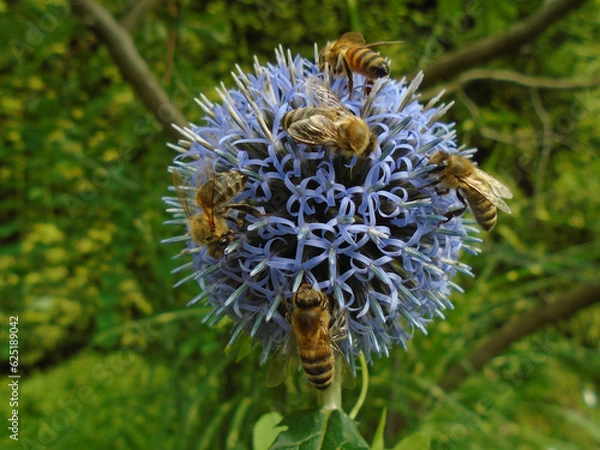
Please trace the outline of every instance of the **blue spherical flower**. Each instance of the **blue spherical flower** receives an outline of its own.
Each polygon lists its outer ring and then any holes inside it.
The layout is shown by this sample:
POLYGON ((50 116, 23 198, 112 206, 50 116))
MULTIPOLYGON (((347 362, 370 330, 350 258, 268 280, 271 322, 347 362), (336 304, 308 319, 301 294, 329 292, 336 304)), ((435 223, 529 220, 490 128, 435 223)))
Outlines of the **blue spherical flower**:
POLYGON ((427 160, 435 151, 458 152, 453 126, 438 121, 450 105, 435 106, 436 98, 423 107, 415 93, 423 75, 410 82, 379 78, 369 89, 363 76, 355 75, 355 91, 350 99, 345 77, 328 78, 319 72, 317 63, 281 50, 276 50, 276 63, 263 66, 256 61, 254 74, 246 74, 238 68, 233 76, 238 88, 218 90, 222 103, 214 104, 203 97, 198 102, 206 114, 204 125, 181 129, 183 140, 173 148, 180 152, 170 168, 189 184, 178 188, 178 197, 164 198, 174 217, 170 223, 190 225, 191 215, 211 213, 188 200, 202 187, 201 173, 224 174, 237 171, 245 177, 245 184, 228 203, 226 223, 230 230, 220 253, 194 241, 189 233, 166 241, 188 243, 181 255, 191 255, 192 261, 176 270, 192 269, 182 281, 197 280, 202 292, 189 303, 205 301, 213 307, 207 319, 211 324, 228 315, 235 323, 231 344, 243 330, 263 343, 263 361, 282 343, 290 331, 286 313, 292 295, 304 281, 318 287, 348 316, 348 336, 339 344, 351 364, 362 349, 369 360, 373 353, 387 356, 391 345, 405 345, 417 328, 425 333, 426 324, 452 305, 448 299, 451 289, 461 289, 451 281, 458 270, 470 275, 470 268, 457 260, 461 249, 476 251, 469 244, 475 241, 459 217, 448 220, 443 216, 459 204, 453 192, 442 192, 433 185, 427 160), (365 120, 377 138, 377 149, 367 158, 348 157, 326 146, 298 143, 282 127, 282 116, 294 108, 315 107, 317 101, 307 88, 307 81, 317 78, 323 81, 348 109, 365 120))

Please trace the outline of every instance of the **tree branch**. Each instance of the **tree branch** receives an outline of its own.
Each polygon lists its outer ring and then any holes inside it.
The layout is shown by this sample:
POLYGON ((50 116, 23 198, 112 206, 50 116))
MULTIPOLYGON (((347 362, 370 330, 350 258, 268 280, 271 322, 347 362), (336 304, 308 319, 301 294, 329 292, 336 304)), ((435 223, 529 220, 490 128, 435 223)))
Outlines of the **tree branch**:
POLYGON ((436 96, 443 89, 446 95, 462 88, 472 82, 479 81, 496 81, 512 83, 535 89, 585 89, 600 86, 600 76, 588 80, 558 79, 531 76, 508 70, 482 69, 472 69, 460 74, 454 81, 434 86, 421 91, 421 100, 426 101, 436 96))
POLYGON ((517 49, 522 45, 533 40, 547 28, 555 22, 563 18, 572 11, 584 4, 588 0, 555 0, 544 4, 536 13, 516 24, 505 33, 487 38, 467 47, 446 54, 424 69, 425 77, 421 86, 425 88, 439 82, 453 77, 457 74, 477 65, 499 56, 517 49))
MULTIPOLYGON (((550 163, 550 159, 554 144, 552 125, 552 119, 544 107, 542 100, 537 89, 532 89, 531 94, 532 104, 542 126, 541 145, 541 153, 536 173, 534 178, 533 203, 533 210, 538 211, 545 207, 546 199, 543 194, 545 181, 548 178, 546 173, 550 163)), ((530 217, 531 223, 536 219, 530 217)))
POLYGON ((139 25, 142 21, 145 15, 157 4, 159 0, 138 0, 133 6, 127 15, 120 22, 122 26, 126 31, 130 32, 139 25))
POLYGON ((600 285, 589 285, 576 288, 569 292, 555 295, 551 301, 521 317, 512 320, 498 330, 461 362, 455 364, 448 369, 443 377, 436 384, 445 391, 451 391, 461 384, 473 371, 478 371, 487 363, 496 356, 501 353, 517 340, 547 325, 569 318, 582 309, 600 301, 600 285))
POLYGON ((138 52, 130 36, 105 8, 91 0, 71 1, 71 6, 87 25, 91 27, 105 44, 124 78, 131 84, 139 98, 153 114, 169 135, 176 139, 180 139, 181 135, 171 127, 173 123, 183 127, 189 124, 185 117, 171 101, 168 95, 163 89, 142 57, 138 52))

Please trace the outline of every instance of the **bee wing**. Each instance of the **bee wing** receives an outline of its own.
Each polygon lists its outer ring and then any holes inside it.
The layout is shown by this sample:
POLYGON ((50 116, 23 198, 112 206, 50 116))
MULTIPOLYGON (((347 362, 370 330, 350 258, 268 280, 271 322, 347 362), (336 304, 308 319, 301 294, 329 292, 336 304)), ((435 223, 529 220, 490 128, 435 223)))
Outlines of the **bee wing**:
POLYGON ((338 343, 346 338, 348 325, 347 320, 347 311, 340 312, 336 302, 332 310, 332 317, 333 321, 330 326, 328 331, 331 340, 331 344, 334 350, 336 361, 336 377, 339 377, 342 381, 342 386, 348 389, 352 389, 355 384, 355 378, 349 363, 340 347, 338 343))
POLYGON ((367 44, 362 34, 357 32, 347 32, 340 37, 336 43, 335 47, 341 47, 353 45, 362 47, 369 48, 381 45, 385 45, 396 44, 402 43, 404 41, 383 41, 375 42, 367 44))
POLYGON ((195 208, 193 200, 195 189, 191 184, 190 178, 184 175, 176 169, 173 169, 173 183, 177 197, 187 218, 191 218, 195 213, 195 208))
POLYGON ((366 43, 366 41, 361 33, 357 32, 345 32, 336 42, 334 47, 341 47, 351 45, 357 45, 364 46, 366 43))
POLYGON ((354 388, 356 380, 350 365, 341 349, 336 342, 332 341, 332 347, 334 348, 335 360, 335 375, 337 379, 341 381, 343 387, 349 389, 354 388))
POLYGON ((200 186, 196 195, 196 201, 208 215, 209 212, 214 210, 214 203, 216 188, 216 179, 214 176, 200 186))
POLYGON ((485 172, 479 169, 478 170, 478 175, 486 180, 489 184, 492 189, 499 197, 508 198, 513 198, 513 195, 509 188, 498 180, 485 172))
POLYGON ((340 114, 353 115, 345 106, 335 94, 323 81, 316 77, 308 77, 305 83, 305 87, 308 94, 316 100, 320 107, 325 107, 335 109, 340 114))
POLYGON ((265 385, 270 388, 280 385, 289 373, 291 369, 292 361, 298 361, 296 341, 294 332, 290 330, 290 333, 280 348, 276 352, 268 366, 265 377, 265 385))
POLYGON ((462 180, 464 183, 478 192, 495 206, 504 212, 511 213, 510 208, 502 198, 512 198, 513 196, 512 192, 504 184, 480 169, 476 168, 476 177, 468 177, 462 180))
POLYGON ((311 145, 334 145, 337 141, 339 134, 338 130, 333 121, 324 115, 316 114, 306 119, 300 120, 291 124, 286 132, 295 139, 300 142, 311 145))

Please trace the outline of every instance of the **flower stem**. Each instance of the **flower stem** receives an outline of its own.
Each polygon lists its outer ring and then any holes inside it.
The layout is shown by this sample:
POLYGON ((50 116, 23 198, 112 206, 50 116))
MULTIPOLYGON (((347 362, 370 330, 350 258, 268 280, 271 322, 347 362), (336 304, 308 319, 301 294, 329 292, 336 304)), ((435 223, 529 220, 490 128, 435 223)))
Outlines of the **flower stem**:
POLYGON ((366 359, 363 352, 361 350, 359 358, 361 369, 362 376, 361 391, 356 403, 349 414, 350 419, 355 419, 358 413, 365 401, 368 389, 369 379, 368 368, 367 364, 366 359))
POLYGON ((342 399, 341 380, 339 377, 335 377, 333 382, 329 388, 325 390, 318 393, 318 398, 321 405, 321 410, 332 410, 337 409, 342 410, 342 399))

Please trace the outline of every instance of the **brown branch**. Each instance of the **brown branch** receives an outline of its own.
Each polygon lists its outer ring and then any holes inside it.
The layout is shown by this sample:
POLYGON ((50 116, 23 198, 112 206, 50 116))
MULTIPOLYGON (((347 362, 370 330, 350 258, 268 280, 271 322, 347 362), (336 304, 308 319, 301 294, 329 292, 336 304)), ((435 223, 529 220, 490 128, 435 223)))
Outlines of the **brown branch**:
POLYGON ((185 117, 171 101, 169 97, 157 80, 143 58, 138 52, 133 41, 130 36, 105 8, 91 0, 71 1, 72 7, 87 25, 91 27, 106 45, 114 61, 124 78, 131 84, 139 98, 153 114, 169 135, 176 139, 180 139, 181 135, 170 126, 174 123, 182 127, 188 126, 188 122, 185 117))
POLYGON ((472 45, 446 54, 424 69, 425 77, 421 86, 423 89, 443 80, 448 79, 472 67, 509 52, 514 51, 524 44, 531 41, 555 22, 563 18, 572 11, 584 4, 588 0, 556 0, 551 2, 546 2, 536 13, 516 24, 505 33, 487 38, 472 45))
POLYGON ((472 119, 476 126, 479 132, 484 138, 503 143, 507 145, 522 148, 537 145, 537 141, 530 142, 533 140, 513 133, 502 132, 487 126, 482 118, 478 107, 462 88, 459 88, 456 93, 457 99, 466 107, 470 114, 472 119))
POLYGON ((531 76, 508 70, 482 69, 471 69, 459 75, 456 80, 431 87, 421 92, 421 100, 425 101, 436 96, 443 89, 446 95, 462 88, 472 82, 479 81, 496 81, 512 83, 535 89, 585 89, 600 86, 600 76, 587 80, 560 79, 537 77, 531 76))
POLYGON ((140 23, 149 10, 150 10, 157 4, 159 0, 141 0, 136 2, 127 15, 120 22, 124 29, 130 32, 140 23))
MULTIPOLYGON (((461 361, 450 366, 438 382, 430 388, 430 393, 436 397, 441 397, 444 391, 449 392, 455 389, 472 374, 477 371, 519 339, 545 326, 571 317, 581 310, 600 301, 600 285, 584 285, 568 292, 554 295, 549 302, 521 317, 513 319, 498 330, 461 361)), ((401 413, 390 411, 386 428, 390 435, 394 435, 407 424, 407 417, 401 413)), ((408 410, 419 410, 419 403, 413 400, 409 402, 408 410)))
MULTIPOLYGON (((544 184, 546 180, 546 173, 550 162, 550 158, 553 148, 554 134, 552 130, 552 119, 544 107, 542 100, 537 89, 532 89, 531 94, 532 104, 542 126, 541 147, 541 153, 536 173, 534 178, 533 205, 533 211, 539 211, 545 209, 545 198, 542 194, 544 190, 544 184)), ((531 217, 530 222, 533 227, 535 218, 531 217)))
POLYGON ((498 355, 519 339, 547 325, 569 318, 582 309, 600 301, 600 285, 588 285, 576 288, 569 292, 556 295, 547 304, 543 305, 523 316, 509 322, 497 331, 461 362, 455 364, 448 369, 443 377, 436 384, 445 391, 451 391, 461 384, 472 372, 480 370, 485 364, 498 355))
MULTIPOLYGON (((165 67, 165 71, 163 77, 163 81, 166 85, 170 85, 172 71, 174 62, 174 56, 177 43, 178 39, 178 30, 176 26, 172 25, 170 28, 169 33, 167 49, 167 53, 165 67)), ((167 2, 169 13, 174 23, 178 16, 178 12, 177 5, 174 0, 168 0, 167 2)))

